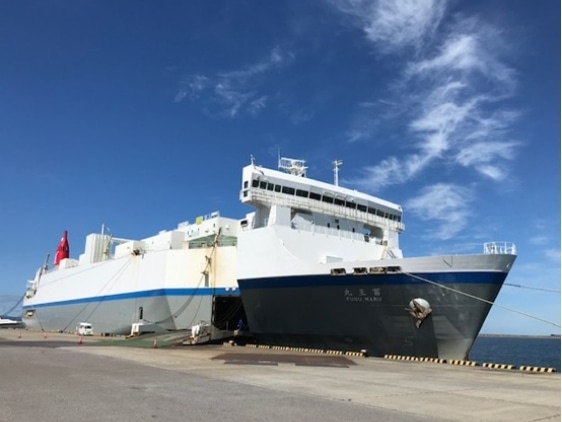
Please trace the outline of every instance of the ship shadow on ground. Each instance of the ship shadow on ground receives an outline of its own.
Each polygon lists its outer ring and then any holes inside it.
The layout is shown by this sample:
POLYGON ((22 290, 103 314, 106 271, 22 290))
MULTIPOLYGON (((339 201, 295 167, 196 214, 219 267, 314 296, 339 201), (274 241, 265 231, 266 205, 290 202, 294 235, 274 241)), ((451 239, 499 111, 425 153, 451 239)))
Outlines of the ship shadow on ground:
POLYGON ((293 364, 296 366, 322 367, 346 368, 357 364, 351 360, 342 356, 308 356, 292 354, 283 355, 279 354, 249 353, 223 353, 212 358, 212 360, 223 360, 224 364, 247 365, 263 365, 276 366, 280 364, 293 364))

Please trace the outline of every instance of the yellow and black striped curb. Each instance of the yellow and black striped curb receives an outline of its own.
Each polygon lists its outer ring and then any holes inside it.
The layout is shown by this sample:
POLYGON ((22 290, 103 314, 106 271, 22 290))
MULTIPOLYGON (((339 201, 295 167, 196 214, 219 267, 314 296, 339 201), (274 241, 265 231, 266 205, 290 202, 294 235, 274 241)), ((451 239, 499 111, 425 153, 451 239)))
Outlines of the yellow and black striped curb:
POLYGON ((419 361, 420 358, 418 357, 413 356, 393 355, 384 355, 384 358, 387 359, 396 360, 415 361, 419 361))
POLYGON ((358 357, 366 357, 366 354, 364 352, 360 352, 346 351, 345 354, 345 356, 358 357))
MULTIPOLYGON (((477 367, 479 363, 474 361, 460 360, 449 360, 434 358, 421 357, 397 355, 384 355, 385 359, 420 362, 448 363, 454 365, 477 367)), ((553 373, 557 372, 555 368, 551 368, 527 366, 520 366, 519 369, 521 371, 547 373, 553 373)), ((482 363, 481 368, 511 370, 516 369, 515 365, 508 364, 486 363, 482 363)))
POLYGON ((503 369, 510 370, 514 369, 514 365, 504 364, 484 363, 482 365, 483 368, 496 369, 503 369))
POLYGON ((435 358, 427 357, 405 356, 401 355, 384 355, 385 360, 386 359, 398 360, 413 361, 421 362, 442 363, 446 363, 446 360, 444 359, 435 358))
POLYGON ((472 366, 478 366, 478 363, 473 361, 459 360, 449 360, 448 363, 453 365, 472 366))
POLYGON ((335 355, 342 355, 346 352, 335 350, 326 350, 325 352, 326 354, 335 355))
POLYGON ((418 359, 422 362, 440 363, 446 363, 446 361, 445 359, 435 358, 425 357, 421 357, 418 359))
MULTIPOLYGON (((352 351, 330 350, 303 348, 257 344, 248 344, 245 346, 263 349, 311 353, 335 355, 355 357, 368 357, 367 350, 362 350, 358 352, 352 351)), ((395 355, 390 355, 386 354, 383 359, 409 361, 414 362, 447 363, 452 365, 478 367, 479 363, 474 361, 460 360, 448 360, 439 358, 395 355)), ((517 368, 521 371, 543 373, 555 373, 558 371, 554 368, 527 366, 521 366, 517 368)), ((507 364, 487 363, 482 363, 481 368, 509 370, 517 369, 514 365, 507 364)), ((224 346, 238 346, 233 340, 223 343, 224 346)))
MULTIPOLYGON (((252 344, 247 347, 253 347, 263 349, 298 352, 310 353, 325 354, 346 356, 355 357, 367 357, 367 352, 364 350, 358 352, 352 351, 330 350, 317 349, 279 346, 252 344)), ((223 343, 223 345, 236 345, 236 343, 232 344, 231 342, 228 343, 223 343)))
POLYGON ((528 366, 520 366, 519 369, 520 371, 535 372, 548 373, 552 373, 557 372, 555 368, 538 367, 528 366))

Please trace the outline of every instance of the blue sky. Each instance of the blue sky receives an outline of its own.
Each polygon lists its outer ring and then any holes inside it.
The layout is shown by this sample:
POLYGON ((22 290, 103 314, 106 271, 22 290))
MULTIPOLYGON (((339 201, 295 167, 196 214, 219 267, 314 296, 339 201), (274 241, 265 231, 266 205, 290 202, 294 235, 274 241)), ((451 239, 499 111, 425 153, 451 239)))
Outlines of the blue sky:
POLYGON ((68 230, 72 258, 83 252, 84 237, 106 224, 117 237, 142 238, 214 210, 238 219, 250 210, 238 202, 241 170, 253 154, 260 165, 275 166, 277 155, 307 159, 310 177, 333 181, 331 162, 341 158, 340 183, 404 205, 406 230, 400 238, 404 255, 480 252, 485 241, 511 241, 517 245, 519 256, 507 282, 525 287, 504 286, 496 303, 530 316, 494 307, 482 331, 490 333, 541 334, 560 333, 560 2, 407 0, 396 1, 337 0, 261 1, 93 1, 5 2, 0 7, 0 215, 1 225, 0 312, 22 295, 25 285, 50 252, 52 258, 63 230, 68 230))

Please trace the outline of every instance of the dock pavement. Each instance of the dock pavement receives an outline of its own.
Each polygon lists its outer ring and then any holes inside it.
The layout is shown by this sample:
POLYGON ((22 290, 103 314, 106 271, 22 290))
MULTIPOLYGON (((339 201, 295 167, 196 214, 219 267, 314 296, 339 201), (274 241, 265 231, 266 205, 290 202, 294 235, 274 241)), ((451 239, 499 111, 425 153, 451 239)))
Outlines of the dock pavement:
POLYGON ((126 340, 7 329, 0 331, 0 421, 144 421, 342 421, 378 420, 395 422, 430 421, 560 421, 561 374, 454 365, 430 362, 399 361, 390 359, 276 350, 228 344, 165 347, 167 341, 146 340, 144 345, 126 340))

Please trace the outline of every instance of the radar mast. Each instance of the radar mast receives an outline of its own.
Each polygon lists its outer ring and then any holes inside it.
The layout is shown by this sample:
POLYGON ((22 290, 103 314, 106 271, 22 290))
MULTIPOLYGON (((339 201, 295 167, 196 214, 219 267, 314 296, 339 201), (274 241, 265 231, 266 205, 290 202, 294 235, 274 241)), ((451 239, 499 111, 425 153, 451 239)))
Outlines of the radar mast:
POLYGON ((305 165, 305 160, 294 159, 282 157, 279 157, 278 168, 287 172, 287 173, 295 175, 301 177, 306 177, 306 171, 307 167, 305 165))
POLYGON ((334 184, 335 186, 339 186, 339 168, 343 163, 343 161, 341 160, 334 160, 332 164, 333 164, 334 168, 334 184))

